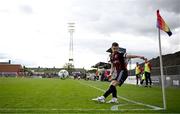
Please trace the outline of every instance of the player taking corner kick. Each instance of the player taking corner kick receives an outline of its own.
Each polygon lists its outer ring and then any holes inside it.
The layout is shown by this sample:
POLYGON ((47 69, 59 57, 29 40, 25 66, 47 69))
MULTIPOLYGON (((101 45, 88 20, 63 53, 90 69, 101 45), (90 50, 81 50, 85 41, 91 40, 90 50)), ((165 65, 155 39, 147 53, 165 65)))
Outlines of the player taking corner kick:
POLYGON ((135 58, 139 58, 144 60, 145 58, 144 56, 130 55, 129 55, 125 53, 120 53, 119 50, 119 44, 115 42, 113 43, 112 44, 112 48, 111 46, 112 52, 110 57, 111 65, 111 71, 109 76, 110 76, 115 72, 116 72, 114 78, 112 78, 109 88, 107 90, 102 96, 92 99, 94 101, 100 102, 104 103, 106 98, 111 94, 112 94, 112 99, 106 103, 118 103, 117 94, 116 86, 121 86, 127 78, 128 76, 127 65, 126 60, 128 59, 135 58))

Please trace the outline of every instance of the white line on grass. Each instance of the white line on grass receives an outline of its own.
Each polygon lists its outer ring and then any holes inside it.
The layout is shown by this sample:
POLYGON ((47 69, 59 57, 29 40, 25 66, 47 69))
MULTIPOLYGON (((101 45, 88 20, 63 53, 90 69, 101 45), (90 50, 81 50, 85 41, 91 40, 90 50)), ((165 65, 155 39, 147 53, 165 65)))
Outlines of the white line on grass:
POLYGON ((127 103, 125 104, 113 105, 111 108, 111 110, 118 110, 119 105, 120 106, 122 106, 129 105, 127 103))
POLYGON ((110 111, 110 109, 66 109, 52 108, 0 108, 0 111, 94 111, 92 110, 97 111, 110 111))
MULTIPOLYGON (((52 108, 0 108, 0 111, 113 111, 110 109, 66 109, 52 108)), ((119 111, 123 111, 134 110, 138 110, 136 111, 141 110, 155 110, 153 109, 149 109, 140 108, 136 109, 126 109, 116 110, 119 111)))
MULTIPOLYGON (((163 110, 163 108, 156 106, 151 105, 139 102, 132 100, 126 98, 118 95, 118 99, 119 98, 132 103, 145 106, 151 108, 153 109, 151 110, 163 110)), ((106 91, 102 89, 95 86, 92 86, 92 85, 81 82, 78 83, 91 87, 100 91, 104 92, 106 91)), ((129 110, 133 110, 132 109, 129 109, 129 110)), ((116 110, 118 109, 116 108, 115 108, 116 110)), ((134 110, 135 110, 137 109, 133 109, 134 110)), ((147 109, 142 109, 145 110, 147 109)), ((149 109, 148 108, 148 110, 149 110, 149 109)))

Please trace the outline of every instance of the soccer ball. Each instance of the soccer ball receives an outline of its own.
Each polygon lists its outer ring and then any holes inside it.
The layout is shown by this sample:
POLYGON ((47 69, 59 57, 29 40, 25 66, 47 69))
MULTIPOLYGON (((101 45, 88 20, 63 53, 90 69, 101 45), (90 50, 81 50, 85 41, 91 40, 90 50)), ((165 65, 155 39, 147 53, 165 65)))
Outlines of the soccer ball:
POLYGON ((68 77, 69 75, 68 71, 64 70, 60 70, 58 74, 58 76, 62 79, 64 79, 68 77))

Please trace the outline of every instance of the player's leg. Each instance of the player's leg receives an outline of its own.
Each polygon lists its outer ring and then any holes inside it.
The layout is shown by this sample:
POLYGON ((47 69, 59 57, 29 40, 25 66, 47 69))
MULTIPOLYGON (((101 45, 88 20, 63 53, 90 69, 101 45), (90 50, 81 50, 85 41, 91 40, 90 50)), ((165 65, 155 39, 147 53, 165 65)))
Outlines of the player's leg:
POLYGON ((115 86, 116 80, 112 80, 112 83, 111 81, 110 85, 108 89, 103 95, 105 98, 109 96, 109 95, 115 91, 116 91, 116 87, 115 86))
POLYGON ((138 85, 138 74, 136 74, 136 85, 138 85))
POLYGON ((112 98, 109 102, 108 100, 108 103, 118 103, 117 94, 116 86, 117 88, 117 86, 121 86, 127 78, 128 74, 127 70, 123 70, 118 74, 120 75, 116 78, 117 79, 113 81, 112 84, 114 86, 114 90, 112 92, 112 98))
POLYGON ((121 86, 124 82, 126 79, 128 75, 127 70, 122 70, 121 72, 117 74, 116 78, 113 80, 112 81, 108 89, 103 95, 103 96, 98 97, 94 99, 91 100, 102 102, 105 102, 105 98, 106 98, 112 93, 113 98, 107 103, 118 103, 117 98, 117 92, 116 87, 117 85, 121 86))
POLYGON ((112 84, 114 88, 114 90, 112 92, 112 96, 113 98, 117 98, 117 92, 116 88, 120 83, 118 81, 114 80, 112 84))
POLYGON ((117 92, 116 87, 120 84, 117 80, 113 80, 111 84, 111 87, 113 87, 112 92, 112 99, 106 103, 118 103, 117 94, 117 92))
POLYGON ((118 79, 119 74, 118 76, 117 74, 117 77, 113 80, 111 82, 109 87, 103 95, 103 96, 98 97, 93 99, 92 100, 100 102, 105 102, 105 99, 112 93, 113 98, 116 103, 117 101, 117 93, 116 86, 119 85, 119 82, 115 80, 118 79))
POLYGON ((143 80, 144 82, 143 78, 140 83, 142 86, 143 84, 143 80))
POLYGON ((103 96, 98 97, 91 100, 102 102, 105 102, 105 100, 111 93, 115 94, 115 91, 117 93, 116 89, 114 85, 115 84, 115 80, 113 80, 110 84, 110 86, 109 87, 103 95, 103 96))
POLYGON ((149 73, 145 72, 145 76, 146 86, 145 87, 149 86, 148 85, 148 74, 149 73))
POLYGON ((149 88, 150 87, 151 87, 152 82, 151 78, 151 74, 149 73, 148 72, 148 77, 150 84, 149 88))
POLYGON ((140 83, 141 85, 142 86, 145 79, 145 76, 142 75, 140 83))

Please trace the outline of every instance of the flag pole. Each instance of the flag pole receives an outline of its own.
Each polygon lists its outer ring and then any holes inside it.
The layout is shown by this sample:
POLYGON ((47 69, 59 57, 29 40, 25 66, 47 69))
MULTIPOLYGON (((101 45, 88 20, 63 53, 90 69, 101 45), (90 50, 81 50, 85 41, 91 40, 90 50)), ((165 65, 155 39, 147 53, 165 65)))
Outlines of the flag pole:
POLYGON ((164 80, 165 80, 163 72, 163 67, 162 56, 161 43, 160 30, 159 26, 158 28, 158 32, 159 46, 160 60, 160 66, 161 78, 162 88, 163 102, 163 109, 166 110, 166 102, 165 89, 165 85, 164 80))

